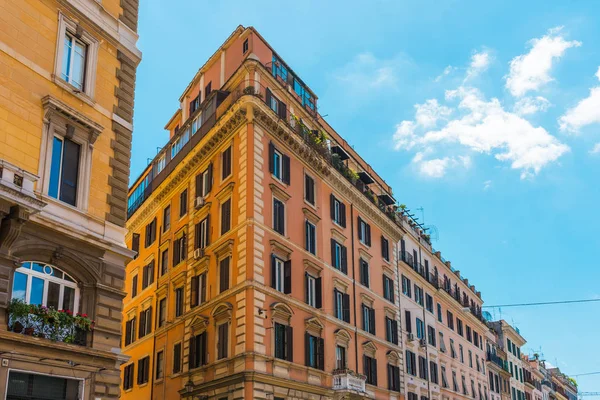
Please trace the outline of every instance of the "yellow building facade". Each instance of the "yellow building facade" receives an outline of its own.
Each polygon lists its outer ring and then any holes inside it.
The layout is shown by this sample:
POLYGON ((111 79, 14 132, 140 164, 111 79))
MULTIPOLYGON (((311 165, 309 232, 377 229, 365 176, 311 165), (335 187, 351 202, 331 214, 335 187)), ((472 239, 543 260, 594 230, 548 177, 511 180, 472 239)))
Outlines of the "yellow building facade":
POLYGON ((137 0, 8 0, 0 3, 0 359, 0 396, 9 399, 76 399, 113 399, 119 396, 119 366, 127 358, 120 352, 121 316, 126 264, 134 254, 125 245, 126 204, 130 158, 136 69, 142 55, 137 47, 137 0), (92 319, 95 327, 87 330, 92 319))

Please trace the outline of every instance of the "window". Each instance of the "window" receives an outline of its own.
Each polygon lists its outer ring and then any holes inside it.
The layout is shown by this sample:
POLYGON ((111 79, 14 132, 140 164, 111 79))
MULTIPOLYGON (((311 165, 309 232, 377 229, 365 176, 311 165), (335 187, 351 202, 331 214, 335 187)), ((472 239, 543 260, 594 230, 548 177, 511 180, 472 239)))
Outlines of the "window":
POLYGON ((152 329, 152 307, 150 307, 140 312, 139 333, 138 337, 141 338, 150 333, 152 329))
POLYGON ((416 318, 416 330, 417 338, 422 339, 426 338, 425 337, 425 330, 424 323, 420 318, 416 318))
POLYGON ((436 332, 434 327, 428 325, 427 327, 428 335, 428 342, 430 346, 436 347, 436 332))
POLYGON ((134 342, 136 338, 136 318, 134 317, 132 318, 126 322, 125 337, 125 346, 126 346, 134 342))
POLYGON ((184 216, 187 212, 188 198, 188 193, 186 188, 180 195, 180 199, 179 210, 180 211, 179 216, 180 218, 184 216))
POLYGON ((138 370, 137 381, 138 385, 146 384, 148 382, 149 376, 149 372, 150 360, 149 356, 146 356, 138 361, 138 370))
POLYGON ((181 343, 176 343, 173 348, 173 374, 176 374, 181 372, 182 368, 182 347, 181 343))
POLYGON ((232 147, 230 146, 221 154, 222 180, 223 181, 229 177, 232 173, 232 147))
POLYGON ((149 264, 143 267, 142 287, 142 291, 154 282, 154 260, 152 260, 149 264))
POLYGON ((209 243, 210 227, 210 214, 208 216, 195 225, 195 239, 194 241, 195 249, 203 249, 207 247, 209 243))
POLYGON ((226 322, 217 327, 218 338, 217 339, 217 361, 228 357, 228 342, 229 336, 228 332, 229 324, 226 322))
POLYGON ((452 312, 448 311, 447 312, 447 323, 448 327, 452 330, 454 330, 454 318, 452 312))
POLYGON ((68 31, 66 31, 64 37, 64 45, 62 51, 63 52, 61 77, 64 81, 69 83, 73 86, 81 91, 84 91, 86 68, 86 63, 88 48, 87 44, 75 37, 75 35, 68 31))
POLYGON ((446 372, 445 365, 444 367, 442 364, 441 369, 442 387, 444 388, 449 388, 446 376, 446 372))
POLYGON ((230 265, 231 257, 226 257, 221 259, 219 263, 219 294, 229 289, 230 265))
POLYGON ((440 351, 444 353, 446 352, 446 348, 444 340, 443 332, 439 331, 439 337, 440 351))
POLYGON ((394 281, 386 275, 384 273, 383 278, 383 292, 384 298, 392 303, 396 302, 395 301, 394 296, 394 281))
POLYGON ((423 289, 415 284, 414 286, 415 298, 415 302, 421 306, 423 306, 423 289))
POLYGON ((406 276, 402 275, 402 290, 403 294, 409 297, 412 297, 411 288, 411 281, 406 276))
POLYGON ((158 379, 162 379, 164 374, 164 351, 160 351, 156 353, 155 364, 155 377, 158 381, 158 379))
POLYGON ((471 368, 473 368, 473 357, 472 357, 473 355, 471 350, 468 350, 469 366, 471 368))
POLYGON ((174 244, 173 249, 174 249, 173 256, 173 266, 175 266, 186 259, 187 247, 187 241, 186 236, 184 231, 180 237, 174 240, 174 244))
POLYGON ((213 176, 212 167, 212 163, 207 167, 208 168, 196 176, 195 181, 195 193, 197 198, 200 197, 204 198, 209 194, 212 188, 212 174, 213 176))
POLYGON ((128 390, 133 388, 134 370, 134 363, 132 363, 124 367, 123 384, 123 388, 124 390, 128 390))
POLYGON ((363 286, 369 287, 369 266, 368 262, 361 258, 362 259, 359 259, 360 282, 363 286))
POLYGON ((366 375, 366 383, 372 385, 377 385, 377 360, 364 354, 363 359, 363 374, 366 375))
POLYGON ((231 197, 221 204, 221 235, 225 234, 226 233, 230 230, 231 226, 231 197))
POLYGON ((336 348, 336 369, 345 369, 346 367, 346 348, 342 346, 337 345, 336 348))
POLYGON ((471 342, 472 342, 472 331, 471 329, 467 324, 466 329, 466 336, 468 341, 471 342))
POLYGON ((309 252, 313 254, 316 254, 316 228, 314 224, 307 220, 306 219, 305 226, 305 249, 309 252))
POLYGON ((383 259, 387 261, 390 261, 390 258, 389 253, 390 255, 389 248, 389 241, 383 236, 381 236, 381 240, 382 254, 383 259))
POLYGON ((463 324, 462 320, 461 320, 458 318, 456 318, 456 321, 457 333, 462 336, 464 335, 463 324))
POLYGON ((48 193, 49 196, 57 199, 73 206, 77 206, 77 198, 79 173, 81 146, 68 138, 64 137, 53 136, 48 193))
MULTIPOLYGON (((191 115, 199 108, 201 99, 201 93, 199 93, 195 98, 190 101, 189 108, 189 114, 191 115)), ((194 132, 194 130, 191 131, 194 132)))
POLYGON ((388 365, 388 389, 393 391, 400 392, 400 371, 399 367, 389 364, 388 365))
POLYGON ((288 156, 283 154, 278 150, 275 147, 272 142, 269 145, 269 168, 272 175, 279 180, 286 184, 290 185, 290 160, 288 156))
POLYGON ((273 229, 278 233, 285 236, 285 207, 283 202, 278 199, 274 198, 273 201, 273 229))
POLYGON ((459 350, 460 362, 463 363, 464 363, 464 355, 463 348, 462 344, 459 344, 459 350))
POLYGON ((439 383, 438 376, 438 366, 436 362, 430 361, 430 381, 433 383, 437 384, 439 383))
POLYGON ((170 226, 171 213, 170 206, 169 204, 163 211, 163 224, 162 226, 163 230, 161 231, 165 232, 169 230, 170 226))
POLYGON ((363 330, 372 334, 375 335, 375 311, 374 309, 369 307, 362 303, 362 305, 363 330))
POLYGON ((163 298, 159 300, 158 307, 158 317, 157 315, 158 321, 158 327, 163 327, 166 321, 166 307, 167 305, 166 298, 163 298))
POLYGON ((370 225, 363 220, 362 218, 358 217, 358 237, 360 242, 368 246, 372 245, 371 244, 371 236, 370 225))
POLYGON ((330 207, 331 217, 334 222, 338 225, 345 228, 346 226, 346 219, 345 204, 343 203, 332 194, 330 196, 330 207))
POLYGON ((419 378, 427 380, 428 378, 428 369, 427 362, 425 358, 421 356, 419 356, 419 378))
MULTIPOLYGON (((132 235, 132 245, 131 249, 136 252, 139 253, 139 246, 140 238, 140 234, 134 233, 132 235)), ((137 253, 134 257, 134 259, 136 259, 138 254, 137 253)))
POLYGON ((28 304, 52 307, 57 310, 61 309, 73 311, 73 314, 77 313, 79 306, 79 290, 73 278, 52 265, 36 262, 23 262, 19 268, 14 271, 12 294, 12 299, 19 299, 28 304))
POLYGON ((408 333, 412 333, 412 325, 411 312, 407 310, 405 310, 405 328, 408 333))
POLYGON ((249 47, 248 38, 246 38, 243 43, 243 54, 244 54, 248 51, 249 47))
POLYGON ((212 91, 212 81, 210 81, 205 87, 205 100, 208 96, 212 91))
POLYGON ((184 145, 188 143, 190 134, 190 128, 187 128, 173 143, 171 149, 171 159, 174 159, 178 153, 182 150, 184 145))
POLYGON ((337 289, 334 289, 335 309, 335 317, 348 323, 350 322, 350 306, 349 295, 341 292, 337 289))
POLYGON ((305 364, 306 366, 322 370, 324 369, 324 342, 323 338, 316 337, 312 335, 307 332, 305 335, 305 364))
POLYGON ((161 259, 160 274, 162 276, 166 274, 168 270, 169 255, 169 251, 168 248, 167 248, 162 251, 161 255, 161 259))
POLYGON ((316 278, 308 273, 305 273, 306 299, 307 304, 313 307, 318 308, 322 308, 322 281, 320 277, 316 278))
POLYGON ((293 328, 279 323, 274 323, 275 349, 275 357, 284 360, 289 361, 293 361, 293 328))
MULTIPOLYGON (((194 135, 199 129, 202 125, 202 115, 200 112, 194 119, 192 122, 191 129, 191 134, 194 135)), ((197 99, 199 103, 199 100, 200 94, 199 94, 197 99)))
POLYGON ((427 311, 428 311, 433 314, 433 299, 431 295, 427 294, 426 295, 426 307, 427 311))
POLYGON ((339 243, 335 240, 331 239, 332 266, 343 273, 347 274, 347 248, 339 243))
POLYGON ((184 288, 180 287, 175 289, 175 317, 178 317, 182 315, 184 306, 183 301, 184 300, 183 295, 183 289, 184 288))
POLYGON ((138 276, 136 275, 135 274, 132 278, 131 297, 133 298, 137 296, 138 286, 138 276))
POLYGON ((278 99, 274 96, 269 88, 266 88, 266 103, 278 116, 280 118, 286 121, 288 117, 287 112, 287 107, 285 103, 278 99))
POLYGON ((454 340, 451 338, 449 339, 450 341, 451 357, 454 358, 456 358, 456 353, 454 345, 454 340))
POLYGON ((315 205, 315 182, 313 178, 307 174, 305 174, 305 199, 309 204, 314 205, 315 205))
POLYGON ((206 295, 207 273, 205 272, 203 273, 192 277, 191 282, 191 292, 190 307, 192 308, 198 306, 206 301, 206 295))
POLYGON ((437 318, 440 323, 443 323, 442 308, 440 303, 437 303, 437 318))
POLYGON ((386 328, 386 339, 387 341, 397 345, 398 343, 398 325, 397 321, 386 316, 385 318, 386 328))
POLYGON ((452 371, 453 386, 453 390, 456 392, 460 391, 459 390, 458 384, 457 382, 456 371, 452 371))
POLYGON ((416 365, 416 354, 409 350, 406 350, 406 362, 407 374, 414 376, 418 375, 417 374, 416 365))
MULTIPOLYGON (((190 370, 207 364, 208 360, 207 334, 205 331, 190 338, 189 349, 188 366, 190 370)), ((180 358, 181 356, 181 350, 179 350, 180 358)))
POLYGON ((285 261, 279 258, 272 254, 271 259, 271 287, 279 291, 287 294, 291 293, 291 260, 285 261))

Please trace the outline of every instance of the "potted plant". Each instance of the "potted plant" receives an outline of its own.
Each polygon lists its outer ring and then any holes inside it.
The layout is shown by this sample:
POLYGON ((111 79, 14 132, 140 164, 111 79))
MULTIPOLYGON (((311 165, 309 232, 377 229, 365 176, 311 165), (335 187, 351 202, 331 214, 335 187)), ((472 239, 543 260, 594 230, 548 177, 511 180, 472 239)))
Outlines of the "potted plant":
POLYGON ((9 320, 12 321, 12 330, 17 333, 21 333, 25 327, 23 324, 28 322, 30 306, 22 300, 17 298, 13 298, 9 304, 8 308, 9 316, 9 320))

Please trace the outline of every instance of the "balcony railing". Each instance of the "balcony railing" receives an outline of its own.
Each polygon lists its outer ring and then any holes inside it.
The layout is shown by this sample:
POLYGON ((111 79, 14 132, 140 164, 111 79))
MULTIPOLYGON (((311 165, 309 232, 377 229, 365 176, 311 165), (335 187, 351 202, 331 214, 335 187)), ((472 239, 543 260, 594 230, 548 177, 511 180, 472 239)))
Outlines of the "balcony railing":
POLYGON ((500 367, 500 368, 505 369, 505 360, 504 360, 496 354, 490 353, 492 352, 487 352, 487 361, 493 362, 494 363, 500 367))
POLYGON ((366 393, 366 376, 359 374, 347 369, 342 369, 338 370, 333 370, 333 391, 346 391, 362 393, 366 393))
POLYGON ((35 314, 21 315, 18 316, 9 312, 9 317, 8 326, 10 331, 23 335, 48 339, 53 341, 86 346, 88 337, 88 331, 78 327, 74 321, 70 321, 62 317, 54 316, 45 318, 35 314))

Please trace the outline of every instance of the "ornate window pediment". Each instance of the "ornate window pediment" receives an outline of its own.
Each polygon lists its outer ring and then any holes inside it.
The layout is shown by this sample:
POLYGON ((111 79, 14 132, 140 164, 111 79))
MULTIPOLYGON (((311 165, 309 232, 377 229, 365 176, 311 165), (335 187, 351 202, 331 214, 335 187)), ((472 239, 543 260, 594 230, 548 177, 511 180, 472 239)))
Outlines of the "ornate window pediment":
POLYGON ((271 304, 272 318, 273 320, 282 322, 285 324, 289 325, 291 318, 293 314, 293 310, 287 305, 283 303, 279 302, 271 304))
POLYGON ((320 322, 318 318, 314 317, 313 318, 309 318, 305 320, 306 331, 310 333, 314 333, 314 336, 321 336, 321 334, 324 328, 324 325, 320 322))
POLYGON ((364 342, 362 346, 363 350, 364 353, 369 356, 374 358, 376 354, 377 350, 377 348, 375 344, 371 341, 366 341, 368 342, 364 342))
POLYGON ((348 346, 352 338, 350 334, 344 329, 337 329, 334 334, 336 343, 340 344, 346 347, 348 346))
POLYGON ((400 364, 401 357, 399 353, 397 351, 391 350, 387 352, 386 356, 389 364, 396 366, 399 366, 400 364))
POLYGON ((193 333, 193 334, 197 334, 201 333, 207 329, 209 325, 209 318, 202 315, 196 315, 193 319, 190 324, 190 327, 193 333))
POLYGON ((220 303, 215 307, 211 313, 211 315, 214 319, 216 323, 224 320, 228 320, 231 319, 233 307, 230 303, 226 302, 221 302, 223 303, 220 303))

